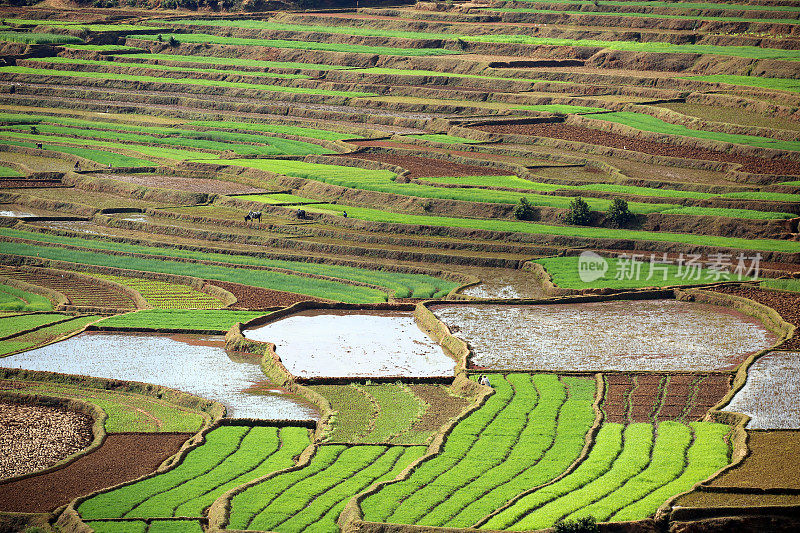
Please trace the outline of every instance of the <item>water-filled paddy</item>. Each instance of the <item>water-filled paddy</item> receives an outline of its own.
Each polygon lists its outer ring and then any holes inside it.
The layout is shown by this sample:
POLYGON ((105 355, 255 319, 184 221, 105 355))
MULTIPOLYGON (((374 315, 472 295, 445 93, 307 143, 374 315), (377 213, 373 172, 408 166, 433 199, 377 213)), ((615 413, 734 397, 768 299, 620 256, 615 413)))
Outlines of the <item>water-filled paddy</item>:
POLYGON ((316 310, 302 312, 245 332, 247 338, 276 344, 276 352, 289 372, 298 377, 367 377, 452 376, 454 372, 454 361, 445 355, 441 348, 418 328, 411 313, 387 312, 341 312, 316 310))
POLYGON ((800 429, 800 352, 771 352, 761 357, 749 367, 746 385, 739 390, 724 410, 742 413, 751 417, 746 427, 750 429, 800 429))
POLYGON ((568 371, 627 370, 645 370, 668 371, 688 370, 703 371, 733 369, 753 352, 772 346, 777 338, 758 321, 736 311, 717 306, 669 300, 647 300, 588 303, 514 306, 508 305, 478 305, 432 306, 434 313, 473 348, 472 364, 480 367, 509 369, 516 368, 568 371))
POLYGON ((318 416, 311 406, 300 402, 265 382, 265 377, 256 361, 232 360, 224 350, 224 343, 220 337, 139 335, 84 333, 67 340, 0 360, 0 366, 154 383, 187 392, 225 404, 229 417, 270 419, 317 419, 318 416))

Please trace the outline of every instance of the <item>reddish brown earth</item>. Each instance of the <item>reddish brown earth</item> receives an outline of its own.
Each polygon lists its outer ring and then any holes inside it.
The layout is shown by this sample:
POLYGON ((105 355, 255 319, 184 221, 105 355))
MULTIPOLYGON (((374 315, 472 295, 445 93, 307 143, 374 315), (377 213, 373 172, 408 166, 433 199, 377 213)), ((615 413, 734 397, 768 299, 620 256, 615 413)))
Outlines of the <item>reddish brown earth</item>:
POLYGON ((272 307, 288 306, 301 301, 317 301, 322 302, 327 300, 305 295, 250 286, 236 283, 214 280, 210 280, 209 283, 220 287, 230 292, 237 298, 237 302, 230 309, 262 309, 272 307))
POLYGON ((716 405, 728 391, 730 386, 730 376, 726 374, 705 374, 701 373, 679 374, 666 374, 662 373, 642 374, 615 373, 606 375, 606 393, 601 407, 605 413, 606 422, 624 423, 637 422, 653 422, 653 416, 656 412, 656 421, 674 420, 695 421, 701 419, 712 406, 716 405))
MULTIPOLYGON (((783 291, 778 291, 762 289, 748 286, 720 286, 713 289, 713 291, 732 295, 750 299, 773 309, 778 312, 785 321, 800 328, 800 294, 783 291)), ((792 350, 800 349, 800 332, 795 332, 794 336, 779 346, 781 349, 792 350)))
POLYGON ((697 148, 636 139, 618 134, 579 126, 556 123, 541 123, 539 124, 500 124, 476 126, 476 129, 493 133, 526 135, 560 139, 635 151, 652 155, 736 163, 742 165, 741 170, 758 174, 800 175, 800 162, 782 159, 770 160, 697 148))
POLYGON ((344 157, 375 161, 399 166, 410 171, 408 178, 431 177, 442 177, 480 175, 507 175, 509 171, 480 166, 462 164, 446 161, 413 156, 404 156, 389 154, 367 153, 344 154, 344 157))
POLYGON ((430 405, 420 420, 418 420, 412 428, 412 431, 437 431, 452 418, 458 415, 469 403, 466 399, 453 396, 449 394, 445 388, 435 385, 409 385, 409 389, 416 395, 430 405))
POLYGON ((34 513, 48 512, 79 496, 153 472, 166 459, 177 452, 190 435, 177 433, 119 433, 108 435, 100 448, 76 460, 65 467, 56 471, 16 481, 0 483, 0 511, 34 513))
POLYGON ((97 177, 115 180, 137 185, 211 194, 256 194, 266 192, 265 190, 233 182, 223 180, 199 178, 145 174, 101 174, 97 177))

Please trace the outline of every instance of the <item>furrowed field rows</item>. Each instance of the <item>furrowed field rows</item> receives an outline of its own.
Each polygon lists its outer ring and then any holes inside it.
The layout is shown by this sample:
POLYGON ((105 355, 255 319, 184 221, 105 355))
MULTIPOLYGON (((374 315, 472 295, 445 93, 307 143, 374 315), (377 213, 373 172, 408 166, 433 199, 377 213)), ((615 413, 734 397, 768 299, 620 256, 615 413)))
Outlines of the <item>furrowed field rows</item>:
MULTIPOLYGON (((699 16, 640 13, 627 11, 614 11, 610 12, 592 11, 576 11, 564 10, 513 8, 484 8, 483 11, 489 12, 512 13, 524 13, 554 15, 571 15, 583 17, 595 17, 599 16, 618 17, 634 17, 642 19, 650 19, 654 21, 665 20, 676 20, 734 22, 797 24, 800 22, 795 19, 787 18, 751 18, 731 16, 715 16, 703 15, 699 16)), ((580 20, 570 16, 570 21, 580 24, 580 20)))
POLYGON ((100 316, 88 315, 90 316, 80 316, 73 319, 61 322, 10 338, 4 340, 0 340, 0 356, 4 356, 21 351, 28 350, 53 341, 82 330, 89 324, 95 322, 101 318, 100 316))
POLYGON ((200 64, 209 64, 215 66, 251 67, 263 71, 270 69, 321 71, 349 69, 350 67, 342 65, 310 63, 287 61, 273 61, 233 57, 235 58, 197 55, 187 55, 160 53, 133 53, 121 55, 112 55, 115 61, 140 60, 146 61, 155 60, 160 63, 165 62, 200 64))
POLYGON ((248 321, 265 314, 258 311, 242 311, 207 309, 170 309, 150 309, 114 316, 103 320, 97 323, 97 327, 106 329, 119 330, 127 330, 148 329, 176 331, 200 331, 221 334, 226 333, 235 323, 248 321))
MULTIPOLYGON (((218 164, 245 166, 274 173, 318 181, 342 187, 375 191, 415 197, 459 200, 473 202, 516 204, 520 198, 520 192, 475 188, 446 188, 416 183, 396 183, 396 173, 386 170, 368 170, 352 167, 292 161, 262 160, 256 161, 218 160, 218 164)), ((681 214, 685 208, 675 204, 628 202, 629 209, 634 213, 666 213, 681 214)), ((527 194, 523 195, 533 206, 543 206, 567 209, 574 198, 570 196, 527 194)), ((730 210, 718 208, 712 213, 717 216, 740 216, 744 218, 792 218, 796 215, 785 213, 769 213, 745 210, 730 210)), ((607 211, 612 200, 589 198, 585 200, 593 211, 607 211)), ((259 195, 248 195, 240 198, 259 202, 259 195)), ((694 214, 702 214, 707 208, 697 207, 694 214)), ((512 181, 506 180, 500 183, 512 181)))
POLYGON ((141 294, 148 304, 157 309, 214 309, 225 307, 224 302, 208 294, 195 290, 188 286, 148 279, 122 276, 95 274, 91 276, 121 284, 131 288, 141 294))
POLYGON ((0 283, 0 312, 22 312, 49 311, 53 309, 53 305, 46 297, 8 285, 0 283))
POLYGON ((203 512, 221 495, 232 488, 242 485, 272 472, 291 466, 295 459, 310 443, 307 429, 299 427, 266 427, 222 426, 206 434, 204 443, 188 452, 182 462, 172 469, 92 497, 82 502, 77 509, 83 520, 134 518, 201 517, 203 512))
POLYGON ((45 314, 33 314, 27 315, 6 317, 0 318, 0 338, 6 338, 10 336, 18 334, 19 332, 40 327, 73 318, 68 315, 52 313, 45 314))
MULTIPOLYGON (((380 271, 346 266, 262 258, 210 252, 200 252, 162 248, 51 235, 41 233, 25 232, 3 228, 0 235, 23 238, 39 242, 83 247, 100 251, 104 250, 134 254, 141 254, 200 261, 214 261, 225 263, 226 267, 199 264, 194 267, 184 266, 181 263, 132 257, 126 267, 138 270, 175 273, 179 270, 185 275, 210 279, 227 279, 208 275, 201 272, 227 271, 241 279, 247 276, 267 279, 271 276, 293 279, 289 274, 268 270, 248 271, 244 268, 231 268, 235 266, 246 266, 280 269, 313 275, 321 275, 384 287, 394 292, 395 297, 437 298, 442 297, 458 286, 458 283, 427 275, 380 271), (196 275, 188 273, 197 267, 196 275), (171 267, 157 266, 161 262, 171 267), (140 268, 137 264, 149 268, 140 268)), ((333 299, 319 292, 315 294, 290 290, 290 286, 302 285, 328 287, 331 292, 343 292, 345 287, 343 283, 314 278, 295 276, 295 282, 279 289, 333 299)), ((382 300, 386 299, 384 294, 377 290, 359 286, 348 286, 354 295, 371 296, 373 300, 379 293, 382 300)), ((226 280, 260 287, 264 285, 231 279, 226 280)), ((90 254, 84 257, 92 257, 92 252, 84 252, 90 254)), ((79 251, 75 249, 74 254, 78 256, 79 251)), ((18 251, 26 247, 16 247, 18 251)), ((10 251, 12 243, 8 243, 10 251)))
POLYGON ((675 422, 663 422, 657 426, 641 423, 625 426, 613 423, 603 425, 587 458, 572 472, 557 482, 530 492, 481 525, 488 529, 526 530, 552 527, 558 520, 572 520, 590 516, 600 521, 638 520, 651 516, 666 499, 690 488, 728 464, 729 445, 726 439, 730 427, 720 424, 696 421, 688 426, 675 422))
POLYGON ((88 521, 87 524, 97 533, 202 533, 203 529, 199 520, 161 520, 155 519, 148 522, 141 520, 117 521, 112 520, 96 521, 88 521))
POLYGON ((542 374, 538 375, 510 374, 506 376, 494 375, 491 380, 495 392, 482 407, 457 424, 449 435, 441 452, 419 465, 407 479, 386 486, 377 493, 365 499, 362 506, 365 520, 371 521, 451 527, 468 527, 492 513, 530 487, 543 484, 558 476, 578 457, 585 444, 585 437, 595 418, 593 408, 595 388, 593 379, 542 374))
POLYGON ((308 531, 331 532, 339 531, 336 521, 346 502, 355 495, 377 482, 394 478, 406 467, 425 453, 425 446, 389 446, 367 445, 350 446, 336 445, 320 445, 308 466, 281 474, 248 488, 231 498, 229 528, 287 533, 308 531))
POLYGON ((126 432, 197 432, 209 416, 194 409, 173 404, 157 398, 126 392, 105 390, 57 383, 14 380, 14 392, 82 400, 95 405, 104 411, 108 417, 105 423, 105 429, 107 433, 126 432))
MULTIPOLYGON (((74 155, 96 162, 104 166, 125 167, 139 167, 152 165, 154 161, 132 157, 107 151, 49 144, 43 144, 43 150, 74 155)), ((36 148, 38 143, 28 142, 11 141, 3 139, 1 143, 13 146, 19 146, 29 148, 36 148)), ((195 151, 194 156, 199 156, 195 151)))

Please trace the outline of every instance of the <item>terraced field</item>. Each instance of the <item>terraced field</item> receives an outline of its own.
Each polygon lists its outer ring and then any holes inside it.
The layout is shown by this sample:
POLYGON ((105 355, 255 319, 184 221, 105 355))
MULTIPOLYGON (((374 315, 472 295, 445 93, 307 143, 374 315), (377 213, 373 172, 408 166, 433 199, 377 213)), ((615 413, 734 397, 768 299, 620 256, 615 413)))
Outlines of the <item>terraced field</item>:
POLYGON ((102 445, 46 473, 0 481, 0 529, 119 532, 320 531, 425 528, 536 530, 579 521, 623 522, 633 531, 747 531, 769 523, 784 531, 797 531, 796 389, 800 286, 800 74, 800 8, 790 1, 706 2, 545 0, 293 6, 260 2, 197 4, 170 0, 148 3, 0 5, 0 327, 0 390, 4 402, 68 406, 97 416, 102 445), (378 325, 349 320, 365 314, 387 319, 378 325), (313 326, 288 326, 313 316, 313 326))

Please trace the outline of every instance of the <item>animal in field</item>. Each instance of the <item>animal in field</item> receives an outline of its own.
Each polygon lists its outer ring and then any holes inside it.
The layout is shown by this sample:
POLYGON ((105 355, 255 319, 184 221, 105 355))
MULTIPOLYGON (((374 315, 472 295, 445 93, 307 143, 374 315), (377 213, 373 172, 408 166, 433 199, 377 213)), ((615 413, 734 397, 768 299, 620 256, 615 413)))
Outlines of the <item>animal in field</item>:
POLYGON ((245 222, 253 221, 257 221, 260 223, 261 221, 262 213, 261 211, 255 212, 257 211, 251 211, 246 215, 244 217, 245 222))

